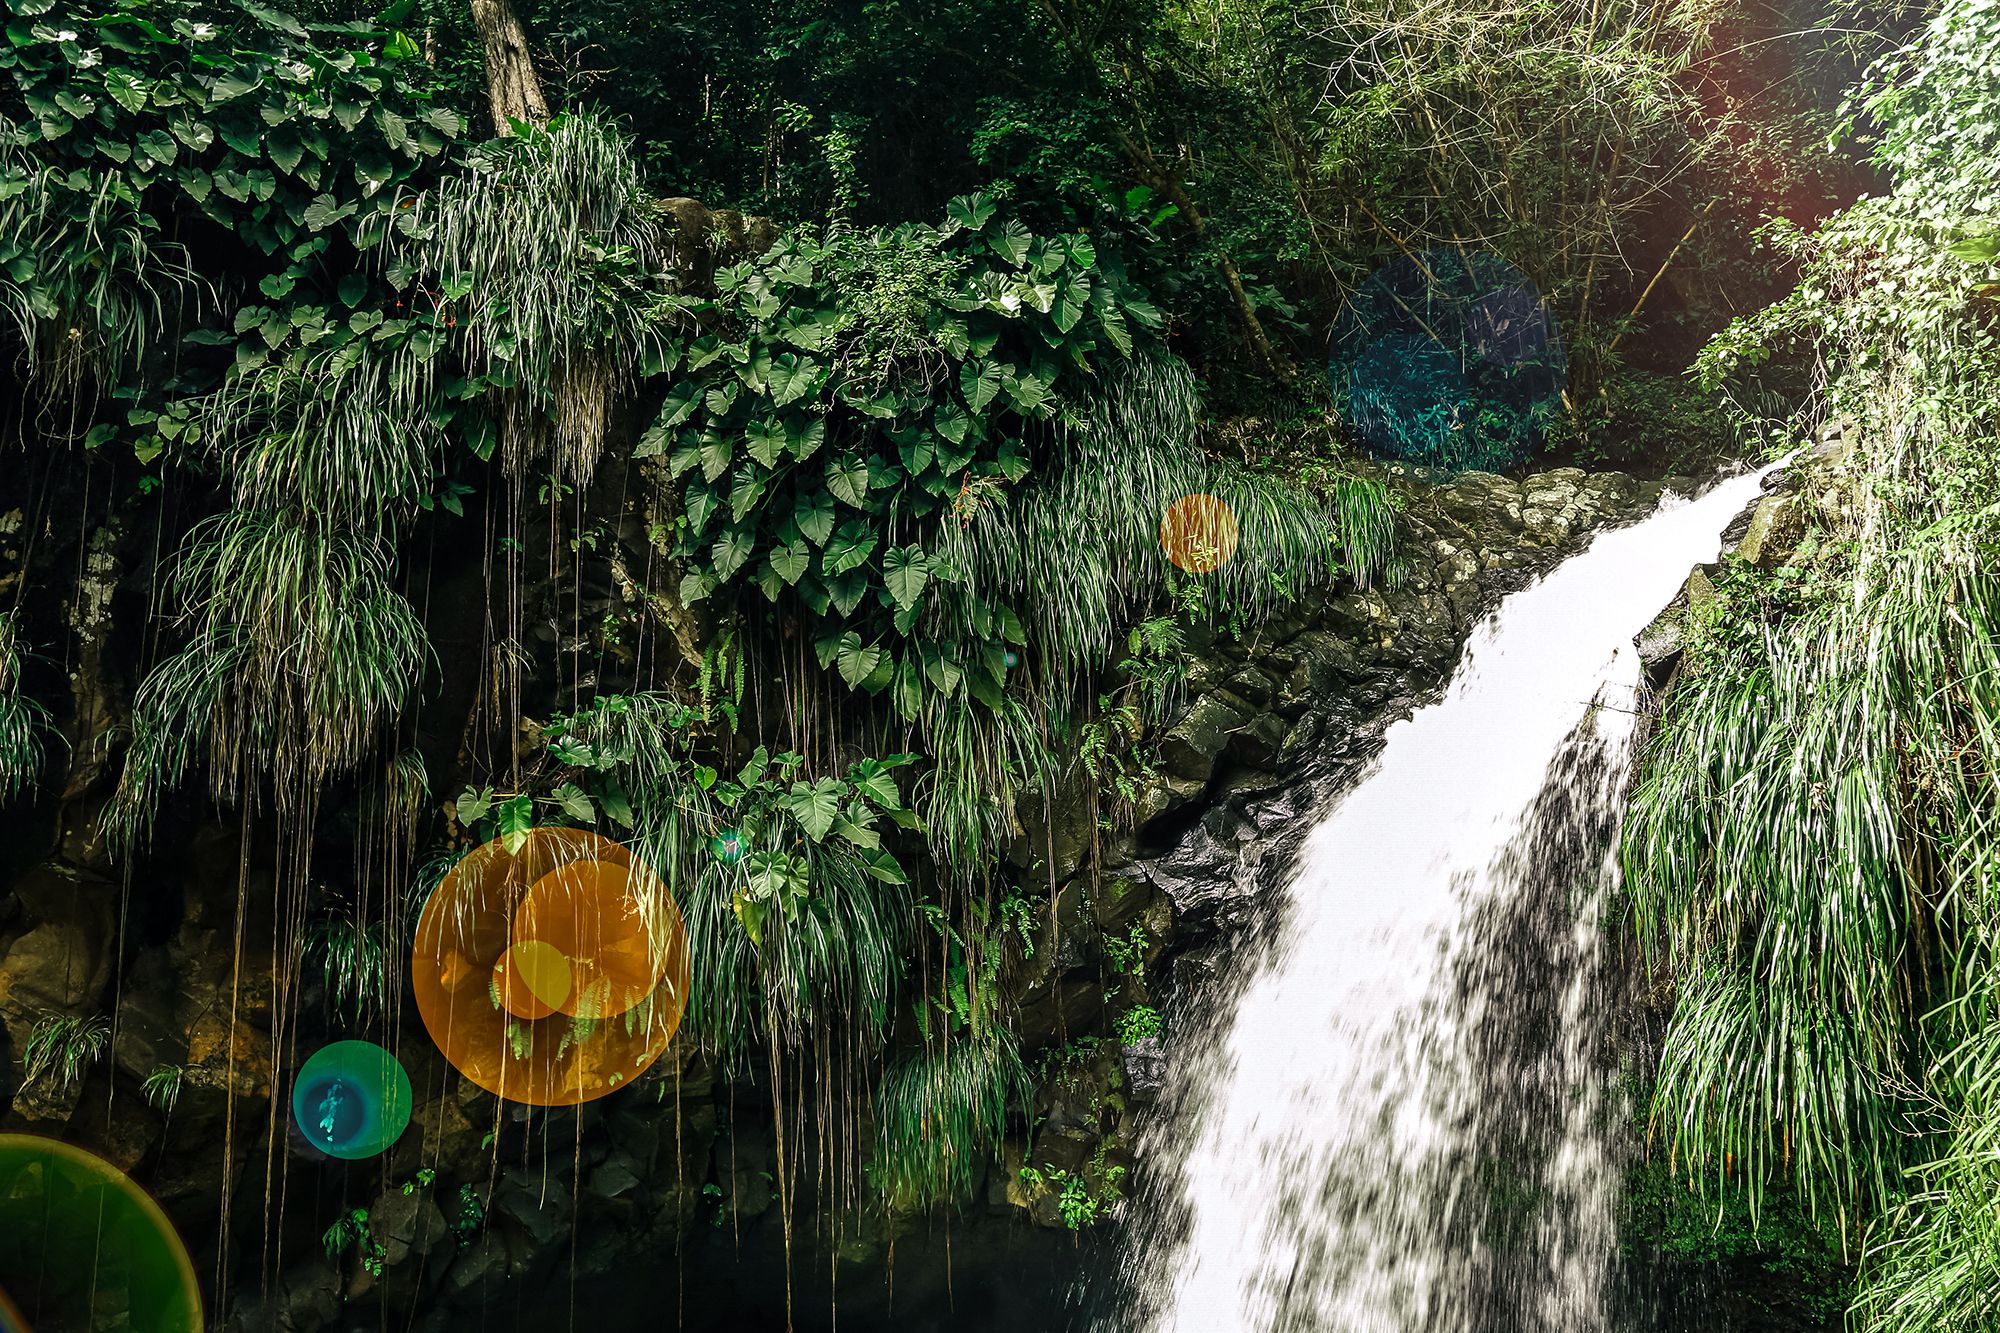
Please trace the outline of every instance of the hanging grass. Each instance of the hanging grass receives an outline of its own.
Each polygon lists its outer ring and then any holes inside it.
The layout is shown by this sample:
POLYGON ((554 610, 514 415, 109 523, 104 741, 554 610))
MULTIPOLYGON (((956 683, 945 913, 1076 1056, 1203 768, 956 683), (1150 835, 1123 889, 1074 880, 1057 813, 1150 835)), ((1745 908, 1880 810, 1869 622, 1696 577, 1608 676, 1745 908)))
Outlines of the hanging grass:
POLYGON ((900 1058, 886 1069, 876 1093, 874 1150, 867 1167, 870 1179, 889 1209, 903 1212, 965 1201, 973 1192, 1003 1138, 1010 1111, 1026 1109, 1032 1086, 1010 1032, 993 1027, 979 1036, 968 1035, 927 1045, 900 1058))
POLYGON ((44 757, 41 736, 51 725, 47 708, 20 691, 21 657, 17 613, 0 614, 0 802, 31 788, 40 772, 44 757))
POLYGON ((356 1023, 369 1014, 385 1012, 391 998, 392 952, 386 927, 380 922, 357 923, 344 917, 317 921, 308 927, 306 935, 306 957, 317 963, 330 1007, 356 1023))
POLYGON ((1045 798, 1052 794, 1056 760, 1049 733, 1024 701, 1009 694, 991 709, 962 692, 952 697, 927 697, 922 726, 933 764, 918 790, 929 848, 939 867, 966 883, 988 868, 1020 829, 1015 800, 1045 798))
POLYGON ((662 222, 623 137, 590 116, 563 116, 475 149, 462 172, 409 199, 390 236, 386 272, 392 284, 435 306, 464 365, 488 369, 489 386, 482 397, 505 465, 517 474, 546 453, 558 477, 586 482, 600 453, 613 402, 646 359, 659 360, 665 345, 659 316, 675 307, 653 281, 667 258, 662 222))
POLYGON ((382 355, 360 340, 312 357, 301 366, 273 361, 230 379, 201 404, 204 447, 230 478, 237 507, 273 512, 289 509, 307 510, 328 522, 369 531, 380 530, 427 492, 443 452, 443 435, 430 419, 435 359, 400 351, 382 355))
POLYGON ((1671 1161, 1702 1191, 1741 1190, 1754 1205, 1769 1180, 1785 1179, 1817 1209, 1868 1229, 1854 1326, 1869 1333, 1964 1333, 1991 1325, 2000 1259, 2000 989, 2000 464, 1990 444, 2000 426, 1995 357, 1983 269, 2000 245, 1949 239, 1992 209, 1990 161, 1940 150, 1935 124, 1989 123, 2000 108, 1990 57, 2000 18, 1978 3, 1953 3, 1867 89, 1893 191, 1864 201, 1799 245, 1809 280, 1798 295, 1719 340, 1703 361, 1713 380, 1802 334, 1826 356, 1824 415, 1843 423, 1844 461, 1817 465, 1794 500, 1807 534, 1780 569, 1726 571, 1714 612, 1694 620, 1679 683, 1648 746, 1626 830, 1625 865, 1641 940, 1681 978, 1652 1111, 1671 1161))
POLYGON ((890 1010, 904 973, 912 914, 908 888, 874 882, 855 856, 837 848, 807 847, 811 889, 789 917, 779 917, 754 940, 734 909, 740 874, 713 863, 682 885, 679 900, 693 957, 699 959, 685 1022, 702 1047, 739 1069, 761 1042, 794 1052, 810 1041, 841 1054, 877 1053, 887 1040, 890 1010))
POLYGON ((290 800, 363 757, 382 723, 396 716, 420 677, 429 647, 412 607, 389 583, 392 572, 388 545, 285 512, 230 510, 199 525, 173 580, 191 645, 152 672, 134 697, 132 749, 105 822, 116 843, 129 849, 145 834, 164 794, 183 779, 206 738, 212 791, 218 799, 234 796, 252 773, 270 772, 280 801, 290 800))
POLYGON ((102 1016, 83 1017, 57 1014, 36 1022, 23 1046, 24 1076, 30 1081, 46 1078, 60 1089, 66 1090, 75 1086, 110 1047, 110 1022, 102 1016))
MULTIPOLYGON (((38 163, 24 147, 28 134, 0 115, 0 264, 10 280, 0 282, 0 326, 12 335, 24 379, 51 400, 68 395, 90 379, 107 386, 124 382, 148 353, 168 344, 168 328, 181 301, 205 290, 186 263, 181 246, 158 240, 159 227, 121 173, 66 173, 38 163)), ((57 434, 67 433, 60 421, 43 423, 57 434)))
MULTIPOLYGON (((938 550, 965 575, 965 591, 1017 607, 1043 679, 1061 694, 1114 660, 1128 626, 1159 599, 1175 574, 1159 538, 1167 508, 1185 496, 1209 494, 1226 502, 1238 525, 1239 541, 1232 556, 1204 580, 1208 606, 1254 621, 1344 568, 1365 584, 1389 557, 1394 517, 1380 484, 1356 478, 1342 481, 1327 508, 1300 490, 1204 454, 1195 443, 1201 408, 1192 373, 1179 359, 1161 356, 1133 360, 1055 440, 1058 462, 1018 493, 1006 496, 965 523, 944 525, 938 550)), ((949 629, 968 637, 973 627, 960 622, 949 629)))

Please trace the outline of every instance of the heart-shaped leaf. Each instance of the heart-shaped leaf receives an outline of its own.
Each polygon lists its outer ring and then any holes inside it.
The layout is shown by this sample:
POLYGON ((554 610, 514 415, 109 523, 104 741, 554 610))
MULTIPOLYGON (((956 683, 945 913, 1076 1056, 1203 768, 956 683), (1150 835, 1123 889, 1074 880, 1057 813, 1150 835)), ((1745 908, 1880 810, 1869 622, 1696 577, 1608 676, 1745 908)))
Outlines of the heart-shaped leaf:
POLYGON ((863 520, 851 520, 842 525, 826 545, 822 554, 822 569, 829 576, 839 576, 865 563, 877 546, 877 538, 871 526, 863 520))
POLYGON ((849 630, 842 634, 838 641, 835 660, 842 678, 851 687, 856 687, 876 670, 882 660, 882 648, 873 644, 864 645, 857 631, 849 630))
POLYGON ((815 545, 824 545, 834 531, 836 510, 832 496, 825 491, 814 491, 810 493, 800 493, 795 500, 794 520, 802 534, 815 545))
POLYGON ((826 478, 829 490, 842 501, 855 508, 865 508, 869 479, 869 469, 866 460, 850 455, 833 458, 828 464, 826 478))
POLYGON ((885 553, 883 565, 885 585, 898 608, 906 609, 914 605, 921 596, 930 578, 927 559, 921 549, 914 545, 890 549, 885 553))

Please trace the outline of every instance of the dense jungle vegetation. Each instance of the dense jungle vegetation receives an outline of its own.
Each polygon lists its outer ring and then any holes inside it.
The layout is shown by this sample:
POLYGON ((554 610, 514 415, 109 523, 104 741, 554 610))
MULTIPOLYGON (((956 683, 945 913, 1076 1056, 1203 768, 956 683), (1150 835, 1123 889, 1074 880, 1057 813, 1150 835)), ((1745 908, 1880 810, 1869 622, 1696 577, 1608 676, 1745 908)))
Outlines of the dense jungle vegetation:
MULTIPOLYGON (((1161 943, 1134 926, 1097 957, 1113 998, 1089 1033, 1023 1020, 1028 980, 1060 953, 1058 809, 1082 808, 1084 874, 1169 802, 1156 745, 1202 652, 1340 590, 1394 584, 1406 463, 1707 475, 1717 461, 1842 441, 1791 508, 1800 535, 1781 565, 1733 562, 1718 576, 1648 749, 1625 846, 1630 917, 1669 1017, 1646 1107, 1648 1240, 1705 1260, 1812 1253, 1817 1316, 1899 1333, 2000 1328, 2000 863, 1996 819, 1995 319, 2000 249, 2000 4, 1753 4, 1745 0, 657 0, 399 0, 388 8, 191 0, 9 0, 0 59, 0 753, 1 885, 109 884, 100 969, 68 989, 0 988, 12 1121, 104 1141, 144 1183, 180 1098, 214 1093, 219 1159, 175 1211, 222 1308, 318 1248, 381 1274, 364 1204, 417 1168, 303 1185, 270 1093, 323 1040, 423 1041, 405 996, 414 915, 463 849, 551 824, 594 829, 635 846, 672 883, 698 966, 674 1058, 629 1092, 679 1134, 682 1074, 707 1069, 774 1125, 770 1182, 783 1217, 909 1219, 964 1209, 1042 1088, 1159 1029, 1144 979, 1161 943), (1461 457, 1372 457, 1327 366, 1354 294, 1400 259, 1476 252, 1524 276, 1563 341, 1564 377, 1520 447, 1461 457), (121 987, 184 918, 218 928, 220 1035, 208 1057, 112 1059, 121 987), (1226 499, 1242 538, 1220 569, 1191 574, 1161 552, 1160 514, 1194 492, 1226 499)), ((1072 1228, 1108 1213, 1126 1166, 1019 1167, 1072 1228)), ((464 1111, 482 1163, 528 1133, 490 1097, 464 1111)), ((425 1161, 453 1189, 452 1226, 476 1233, 490 1173, 425 1161)))

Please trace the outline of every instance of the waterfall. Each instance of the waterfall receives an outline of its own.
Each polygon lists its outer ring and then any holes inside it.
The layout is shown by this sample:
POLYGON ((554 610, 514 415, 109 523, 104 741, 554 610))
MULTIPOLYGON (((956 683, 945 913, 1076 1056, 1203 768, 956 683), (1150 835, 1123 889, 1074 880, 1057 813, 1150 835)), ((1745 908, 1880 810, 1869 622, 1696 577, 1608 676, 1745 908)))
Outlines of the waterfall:
POLYGON ((1599 1333, 1610 1327, 1609 1276, 1615 1245, 1617 1106, 1602 1067, 1602 1020, 1609 991, 1599 919, 1616 882, 1616 843, 1632 756, 1640 665, 1631 640, 1672 597, 1690 565, 1715 555, 1721 530, 1757 493, 1761 476, 1742 476, 1597 540, 1539 582, 1507 599, 1476 632, 1443 698, 1389 729, 1381 755, 1308 832, 1271 929, 1176 1013, 1169 1041, 1176 1071, 1139 1151, 1148 1180, 1130 1218, 1119 1314, 1097 1325, 1107 1333, 1599 1333))

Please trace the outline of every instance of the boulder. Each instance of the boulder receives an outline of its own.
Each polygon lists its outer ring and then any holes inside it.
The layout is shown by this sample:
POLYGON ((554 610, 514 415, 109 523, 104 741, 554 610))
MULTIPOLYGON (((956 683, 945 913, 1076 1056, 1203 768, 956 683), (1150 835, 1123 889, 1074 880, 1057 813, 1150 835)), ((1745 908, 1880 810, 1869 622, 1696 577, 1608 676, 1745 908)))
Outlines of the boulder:
POLYGON ((1196 701, 1160 740, 1160 757, 1168 772, 1187 781, 1206 783, 1213 772, 1216 761, 1232 734, 1247 724, 1249 718, 1218 695, 1204 695, 1196 701))
POLYGON ((1753 509, 1748 525, 1735 550, 1742 559, 1759 568, 1770 569, 1784 562, 1804 534, 1804 524, 1799 514, 1795 495, 1766 495, 1753 509))

